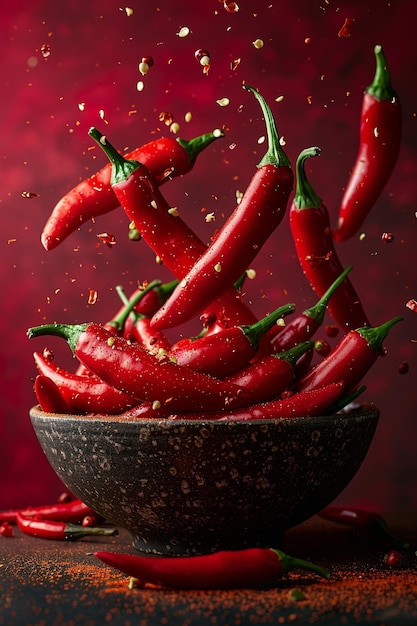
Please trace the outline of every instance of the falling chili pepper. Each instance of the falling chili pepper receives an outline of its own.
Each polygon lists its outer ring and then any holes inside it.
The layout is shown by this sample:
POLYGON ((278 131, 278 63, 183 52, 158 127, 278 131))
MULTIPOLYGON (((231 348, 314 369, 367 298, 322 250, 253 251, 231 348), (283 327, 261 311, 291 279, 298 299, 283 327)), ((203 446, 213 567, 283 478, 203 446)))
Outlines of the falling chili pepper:
POLYGON ((291 385, 294 381, 295 377, 294 373, 296 364, 302 355, 306 353, 313 345, 313 341, 308 340, 298 344, 287 351, 265 356, 240 370, 225 379, 245 389, 250 389, 253 395, 253 402, 266 402, 278 397, 282 391, 291 385))
POLYGON ((72 414, 95 413, 116 414, 131 408, 139 403, 140 399, 116 389, 92 373, 85 375, 76 374, 59 367, 55 362, 47 359, 40 353, 34 351, 33 355, 37 369, 43 378, 48 378, 56 387, 64 403, 60 408, 57 403, 49 388, 43 383, 44 392, 43 399, 37 394, 38 401, 42 409, 46 411, 49 394, 51 394, 49 412, 56 413, 68 413, 72 414))
POLYGON ((295 569, 307 570, 327 579, 331 578, 329 572, 323 568, 310 562, 287 555, 280 550, 263 548, 251 548, 240 551, 222 551, 207 555, 186 557, 152 557, 100 551, 93 554, 99 559, 106 564, 122 572, 143 582, 176 589, 234 589, 269 585, 273 585, 290 570, 295 569))
MULTIPOLYGON (((301 267, 312 287, 319 297, 323 295, 332 283, 340 276, 344 269, 335 249, 331 233, 328 211, 321 199, 317 196, 306 176, 305 169, 305 162, 309 157, 318 156, 321 151, 315 146, 302 151, 297 158, 296 167, 296 189, 294 198, 289 212, 291 232, 301 267)), ((328 303, 328 311, 333 318, 344 331, 357 328, 366 325, 370 325, 359 298, 349 278, 347 275, 328 303)))
POLYGON ((329 354, 320 361, 303 376, 295 382, 293 389, 297 391, 311 390, 336 381, 343 381, 343 389, 344 393, 349 391, 359 383, 380 355, 383 346, 383 342, 387 336, 391 327, 403 319, 402 315, 398 316, 377 327, 361 327, 346 333, 329 354))
POLYGON ((287 350, 301 342, 309 339, 313 336, 323 323, 330 299, 331 299, 336 291, 343 282, 352 269, 351 264, 338 276, 314 305, 306 309, 300 314, 294 317, 282 327, 276 327, 269 332, 265 337, 270 343, 274 352, 279 352, 287 350))
POLYGON ((363 99, 360 122, 359 150, 340 205, 337 229, 333 232, 333 236, 336 241, 344 241, 357 233, 383 190, 395 166, 400 148, 402 123, 401 106, 397 95, 392 87, 390 74, 386 58, 381 46, 377 45, 374 49, 376 61, 376 72, 373 82, 365 91, 363 99))
POLYGON ((33 507, 27 507, 16 510, 0 511, 0 522, 5 521, 16 525, 18 512, 24 519, 46 519, 50 521, 55 521, 77 523, 81 522, 85 516, 89 515, 97 517, 97 514, 87 505, 78 498, 69 502, 52 504, 33 507))
POLYGON ((407 549, 410 547, 408 543, 397 537, 392 534, 385 519, 376 512, 353 508, 332 506, 328 506, 321 511, 318 515, 323 518, 352 528, 363 532, 368 533, 378 539, 381 539, 400 549, 407 549))
POLYGON ((197 371, 221 378, 228 376, 246 365, 256 354, 259 346, 259 342, 262 337, 277 320, 295 311, 295 304, 288 304, 280 307, 254 324, 246 326, 235 326, 223 329, 216 333, 193 340, 182 340, 173 345, 169 353, 170 358, 180 365, 185 366, 197 371))
MULTIPOLYGON (((89 134, 103 150, 112 164, 111 186, 117 198, 130 220, 134 222, 140 231, 143 239, 167 267, 177 278, 182 279, 201 255, 206 251, 207 247, 185 223, 179 216, 171 213, 169 205, 159 189, 156 180, 148 168, 137 161, 124 159, 103 135, 95 128, 90 128, 89 134)), ((231 289, 216 301, 214 311, 225 309, 236 324, 251 323, 257 319, 241 300, 232 285, 231 289)))
POLYGON ((94 323, 72 325, 62 324, 47 324, 29 329, 28 334, 29 338, 45 335, 55 335, 66 339, 72 351, 79 360, 98 377, 113 387, 127 394, 139 394, 141 399, 153 402, 158 401, 162 405, 167 404, 173 410, 191 411, 196 410, 217 410, 230 406, 242 406, 250 402, 250 394, 236 386, 178 365, 167 358, 161 360, 138 344, 133 344, 121 337, 115 336, 101 325, 94 323))
POLYGON ((26 534, 47 539, 60 540, 73 540, 88 536, 113 536, 119 533, 116 528, 97 527, 84 527, 79 525, 66 522, 54 521, 44 519, 40 520, 23 517, 19 511, 16 517, 17 525, 20 531, 26 534))
MULTIPOLYGON (((55 206, 44 227, 41 237, 42 243, 46 250, 51 250, 57 246, 67 237, 89 219, 94 218, 116 209, 119 203, 111 189, 110 181, 112 165, 108 164, 95 174, 80 183, 64 196, 55 206)), ((181 176, 191 170, 195 163, 197 156, 218 137, 224 136, 222 130, 202 135, 188 141, 166 137, 151 141, 127 154, 126 158, 138 160, 149 168, 157 180, 157 184, 161 184, 173 177, 181 176)))
POLYGON ((265 118, 268 140, 268 150, 259 164, 241 200, 204 253, 193 266, 158 312, 154 316, 152 322, 155 327, 161 329, 171 327, 188 320, 198 314, 220 294, 226 292, 250 265, 261 247, 282 221, 293 185, 293 173, 287 156, 281 146, 274 118, 270 109, 262 96, 253 87, 243 86, 253 93, 260 104, 265 118))

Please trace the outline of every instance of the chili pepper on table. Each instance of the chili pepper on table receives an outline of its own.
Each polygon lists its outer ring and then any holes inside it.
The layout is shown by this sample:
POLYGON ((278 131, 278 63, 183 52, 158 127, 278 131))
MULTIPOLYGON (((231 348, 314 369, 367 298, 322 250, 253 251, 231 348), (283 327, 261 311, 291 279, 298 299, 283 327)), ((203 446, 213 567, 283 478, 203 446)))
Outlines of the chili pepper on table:
POLYGON ((0 536, 10 538, 14 536, 14 531, 13 527, 9 522, 5 521, 2 523, 0 523, 0 536))
POLYGON ((313 345, 313 341, 307 340, 286 351, 265 356, 224 379, 245 389, 249 389, 253 395, 253 402, 266 402, 276 398, 288 387, 294 382, 294 369, 296 364, 302 355, 306 353, 313 345))
POLYGON ((350 264, 333 282, 317 302, 312 306, 306 309, 300 314, 294 317, 282 327, 274 327, 265 337, 270 343, 274 352, 279 352, 289 349, 299 343, 310 339, 322 325, 329 302, 336 290, 343 282, 352 269, 350 264))
POLYGON ((375 512, 355 508, 331 506, 328 506, 318 513, 319 516, 330 521, 347 526, 356 530, 361 531, 374 536, 375 538, 384 540, 393 546, 402 549, 407 549, 410 547, 408 543, 392 534, 385 519, 379 514, 375 512))
POLYGON ((113 536, 118 533, 117 529, 104 527, 87 527, 67 522, 54 521, 45 519, 39 520, 31 518, 25 518, 19 511, 16 516, 17 525, 20 531, 26 534, 47 539, 62 540, 72 540, 81 538, 87 536, 113 536))
POLYGON ((280 307, 254 324, 237 326, 226 328, 214 334, 190 340, 186 339, 180 341, 173 345, 169 353, 170 358, 180 365, 188 367, 196 371, 223 378, 242 368, 255 356, 259 346, 260 339, 277 320, 295 311, 295 304, 288 304, 280 307))
POLYGON ((45 519, 49 521, 56 521, 72 523, 80 523, 85 517, 89 515, 97 517, 96 512, 78 498, 69 502, 44 505, 0 512, 0 522, 6 521, 12 524, 17 524, 17 515, 19 514, 26 519, 45 519))
POLYGON ((401 106, 397 95, 392 87, 390 74, 386 58, 381 46, 377 45, 374 49, 376 61, 376 72, 372 83, 365 91, 363 99, 360 121, 359 146, 358 153, 345 190, 340 207, 337 227, 333 234, 334 239, 340 242, 348 239, 357 233, 382 192, 395 166, 400 148, 402 121, 401 106))
POLYGON ((346 333, 329 354, 314 366, 302 377, 295 382, 293 389, 297 391, 304 391, 311 390, 336 381, 343 381, 343 391, 348 392, 359 383, 380 355, 383 347, 383 342, 387 336, 391 327, 403 319, 402 315, 398 316, 377 327, 361 327, 346 333))
MULTIPOLYGON (((178 215, 172 214, 169 205, 158 187, 157 182, 148 168, 137 161, 124 159, 102 134, 95 128, 90 128, 89 134, 103 150, 112 164, 111 186, 119 202, 131 221, 135 223, 144 240, 176 278, 182 279, 207 247, 178 215)), ((226 311, 233 323, 251 323, 257 319, 250 310, 241 300, 232 285, 230 290, 219 298, 213 305, 215 311, 226 311)))
MULTIPOLYGON (((305 171, 305 162, 309 157, 318 156, 321 151, 315 146, 302 151, 299 155, 296 162, 296 186, 295 195, 291 205, 289 215, 290 227, 299 262, 304 273, 312 287, 320 298, 329 287, 342 273, 344 269, 335 249, 331 232, 329 216, 327 208, 315 192, 307 178, 305 171)), ((359 298, 348 276, 346 276, 341 284, 328 302, 328 311, 337 324, 345 331, 366 325, 370 325, 359 298)))
POLYGON ((186 557, 155 557, 98 551, 93 554, 104 563, 142 582, 175 589, 233 589, 273 585, 284 575, 289 571, 296 569, 307 570, 327 579, 331 578, 329 572, 323 568, 310 562, 286 554, 280 550, 265 548, 250 548, 245 550, 235 551, 222 551, 207 555, 186 557))
MULTIPOLYGON (((113 387, 94 374, 84 375, 70 372, 60 367, 40 353, 34 351, 33 355, 37 369, 41 376, 50 379, 57 388, 64 403, 60 410, 58 404, 53 402, 55 397, 51 394, 50 399, 51 404, 49 412, 58 413, 95 413, 116 414, 131 408, 139 403, 140 399, 113 387)), ((46 387, 42 402, 38 396, 38 402, 44 411, 48 400, 45 395, 50 394, 46 387)))
POLYGON ((250 394, 236 386, 177 365, 166 357, 161 359, 149 352, 137 343, 133 344, 121 337, 114 336, 110 331, 95 323, 73 325, 61 324, 47 324, 29 329, 28 334, 29 338, 45 335, 55 335, 66 339, 73 353, 83 364, 101 379, 122 392, 135 396, 139 395, 140 399, 160 403, 163 407, 166 403, 173 410, 191 411, 196 410, 217 410, 230 406, 242 406, 250 402, 250 394))
POLYGON ((49 377, 43 374, 40 374, 36 376, 34 383, 34 390, 38 403, 43 411, 47 413, 58 413, 60 414, 71 413, 71 408, 64 398, 55 382, 49 377))
POLYGON ((293 186, 293 173, 287 156, 281 146, 273 114, 263 97, 251 86, 243 86, 253 93, 260 104, 265 120, 268 139, 268 150, 258 166, 241 200, 204 253, 181 281, 168 300, 154 316, 153 321, 155 328, 167 328, 188 320, 198 314, 220 294, 226 292, 250 265, 261 247, 282 221, 293 186))
MULTIPOLYGON (((46 250, 52 250, 68 236, 88 220, 109 212, 118 207, 118 200, 112 191, 110 183, 111 173, 111 164, 107 165, 90 177, 82 181, 63 197, 55 206, 44 227, 41 237, 42 243, 46 250)), ((211 133, 205 134, 188 141, 166 137, 156 139, 138 148, 127 154, 126 158, 137 159, 151 170, 159 185, 173 177, 181 176, 191 170, 199 154, 216 139, 225 135, 222 131, 218 130, 211 133)))

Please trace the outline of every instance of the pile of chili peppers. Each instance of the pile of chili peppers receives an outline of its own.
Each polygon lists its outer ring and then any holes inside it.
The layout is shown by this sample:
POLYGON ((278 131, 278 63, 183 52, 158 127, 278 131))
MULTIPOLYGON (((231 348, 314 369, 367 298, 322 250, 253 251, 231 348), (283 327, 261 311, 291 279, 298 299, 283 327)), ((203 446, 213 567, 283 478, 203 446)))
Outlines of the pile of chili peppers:
POLYGON ((130 220, 130 226, 173 274, 173 280, 165 285, 156 279, 127 296, 120 284, 116 289, 121 298, 121 306, 108 323, 46 324, 29 329, 28 337, 55 335, 66 339, 79 364, 74 373, 57 366, 50 350, 33 353, 38 372, 33 386, 39 405, 46 412, 78 414, 110 414, 133 418, 150 417, 175 419, 236 420, 302 417, 335 412, 353 401, 363 390, 362 379, 384 349, 384 342, 392 326, 403 319, 399 316, 372 326, 350 278, 351 266, 344 268, 337 254, 337 243, 356 233, 376 202, 396 162, 401 132, 401 112, 381 45, 375 47, 376 70, 374 80, 363 96, 358 155, 341 205, 337 228, 332 232, 327 206, 312 188, 305 171, 305 159, 320 155, 320 147, 302 149, 293 169, 282 146, 273 113, 262 95, 253 87, 243 85, 258 101, 265 121, 268 147, 241 199, 207 246, 168 204, 160 188, 173 177, 188 174, 204 149, 224 134, 220 129, 188 141, 163 137, 122 156, 95 127, 88 132, 110 161, 98 173, 79 184, 59 201, 47 221, 40 240, 48 251, 55 247, 84 222, 121 206, 130 220), (283 303, 259 321, 243 299, 242 287, 248 268, 267 239, 280 226, 286 213, 301 268, 319 301, 300 313, 294 303, 283 303), (168 341, 166 331, 199 316, 202 328, 199 336, 168 341), (333 347, 324 338, 315 339, 327 312, 343 335, 333 347))

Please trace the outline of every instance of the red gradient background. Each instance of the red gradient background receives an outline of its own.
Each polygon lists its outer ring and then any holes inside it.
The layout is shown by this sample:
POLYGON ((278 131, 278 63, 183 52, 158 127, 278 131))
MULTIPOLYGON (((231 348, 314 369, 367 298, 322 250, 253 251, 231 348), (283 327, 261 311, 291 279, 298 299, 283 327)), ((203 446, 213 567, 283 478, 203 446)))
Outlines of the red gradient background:
MULTIPOLYGON (((130 149, 170 131, 159 119, 160 112, 170 112, 180 125, 179 136, 186 139, 224 125, 227 134, 201 155, 192 173, 163 187, 168 200, 206 241, 214 226, 205 224, 202 209, 216 213, 216 228, 235 206, 235 190, 244 190, 266 147, 257 140, 265 134, 263 120, 256 100, 241 88, 243 81, 258 88, 271 105, 292 163, 302 148, 318 144, 323 155, 307 165, 311 182, 326 203, 335 226, 341 195, 356 154, 362 93, 374 76, 374 44, 383 45, 403 108, 404 124, 402 148, 394 174, 364 226, 365 239, 357 237, 337 246, 342 262, 355 265, 351 277, 370 318, 376 325, 400 313, 406 319, 392 330, 387 342, 388 356, 381 358, 366 378, 366 399, 374 401, 381 407, 381 418, 372 447, 359 473, 338 500, 382 510, 417 507, 416 420, 417 314, 405 307, 409 298, 417 298, 416 267, 416 88, 415 4, 403 0, 377 2, 354 0, 241 1, 240 11, 230 15, 218 1, 172 3, 164 0, 153 4, 131 0, 132 15, 113 0, 63 3, 38 0, 3 0, 0 11, 2 50, 1 97, 0 188, 2 321, 1 325, 0 508, 42 503, 55 499, 64 488, 47 463, 30 424, 28 410, 35 401, 32 386, 35 369, 31 352, 50 346, 61 366, 75 367, 66 345, 58 340, 26 339, 26 328, 46 322, 107 321, 120 304, 113 288, 121 283, 129 293, 139 281, 170 278, 143 243, 127 241, 128 220, 121 209, 86 225, 49 253, 40 244, 40 232, 55 203, 66 191, 107 162, 86 134, 94 124, 121 150, 130 149), (211 54, 211 70, 205 76, 193 53, 203 47, 211 54), (138 72, 138 62, 146 55, 154 57, 154 65, 144 78, 138 72), (115 235, 118 243, 109 249, 96 236, 104 230, 115 235), (350 38, 337 36, 346 18, 354 20, 350 38), (390 245, 381 242, 383 232, 392 232, 396 238, 390 245), (98 290, 97 304, 88 305, 89 289, 98 290), (191 29, 187 38, 176 35, 184 25, 191 29), (403 360, 410 365, 406 376, 398 372, 403 360), (230 106, 220 107, 215 100, 228 97, 230 106), (253 40, 262 38, 265 47, 256 50, 253 40), (50 55, 44 59, 41 48, 50 45, 50 55), (230 64, 240 57, 241 62, 234 71, 230 64), (136 90, 139 79, 144 81, 144 91, 136 90), (35 198, 23 198, 22 192, 37 194, 35 198), (190 110, 192 122, 183 121, 190 110)), ((259 316, 284 302, 295 301, 300 311, 316 299, 299 269, 286 219, 256 259, 257 279, 246 284, 247 300, 259 316)), ((176 334, 192 332, 188 327, 175 330, 176 334)))

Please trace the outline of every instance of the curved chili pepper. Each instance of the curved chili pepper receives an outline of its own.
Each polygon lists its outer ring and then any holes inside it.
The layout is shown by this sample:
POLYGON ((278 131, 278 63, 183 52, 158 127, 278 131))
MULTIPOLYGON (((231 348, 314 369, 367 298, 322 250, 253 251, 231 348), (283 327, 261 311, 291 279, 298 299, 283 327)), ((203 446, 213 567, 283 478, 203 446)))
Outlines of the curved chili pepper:
POLYGON ((231 374, 246 365, 257 353, 260 339, 277 320, 295 310, 295 304, 288 304, 280 307, 254 324, 250 325, 225 328, 214 334, 205 336, 192 340, 182 340, 173 345, 169 353, 170 358, 174 359, 179 365, 188 367, 196 371, 222 378, 231 374))
POLYGON ((55 382, 51 378, 44 374, 40 374, 36 376, 34 384, 34 390, 38 403, 43 411, 47 413, 53 413, 66 414, 71 413, 71 408, 64 398, 55 382))
MULTIPOLYGON (((42 243, 46 250, 52 250, 69 235, 90 219, 109 212, 118 207, 118 200, 112 191, 110 183, 112 165, 108 164, 95 174, 80 183, 64 196, 54 208, 44 227, 41 237, 42 243)), ((199 136, 189 141, 165 137, 154 140, 127 154, 126 158, 138 160, 150 169, 159 185, 173 177, 180 176, 191 170, 199 153, 219 137, 225 136, 221 130, 199 136)))
POLYGON ((265 340, 269 340, 274 352, 279 352, 287 350, 301 342, 308 340, 313 336, 323 323, 328 304, 336 290, 343 282, 352 269, 350 264, 329 287, 318 301, 312 306, 306 309, 300 314, 292 319, 282 327, 278 326, 274 328, 265 336, 265 340))
POLYGON ((340 205, 337 228, 333 233, 334 240, 343 242, 357 233, 383 190, 395 166, 400 148, 402 121, 401 106, 397 95, 392 87, 387 61, 381 46, 377 45, 374 49, 376 60, 376 72, 373 82, 365 91, 362 106, 360 124, 359 147, 358 154, 340 205))
MULTIPOLYGON (((140 231, 143 239, 167 267, 177 278, 182 279, 207 247, 185 223, 179 216, 173 215, 167 202, 158 187, 155 179, 149 169, 138 161, 124 159, 97 129, 91 127, 89 134, 105 152, 112 164, 111 187, 130 220, 134 222, 140 231)), ((240 299, 235 289, 232 288, 213 304, 215 312, 225 309, 234 323, 251 323, 257 319, 240 299)))
POLYGON ((294 369, 297 362, 313 345, 313 341, 307 340, 286 351, 272 355, 268 355, 252 363, 235 373, 224 379, 245 389, 249 389, 253 396, 253 403, 270 401, 277 397, 288 387, 295 381, 294 369))
MULTIPOLYGON (((344 269, 335 249, 331 233, 328 211, 321 199, 315 193, 305 174, 305 161, 310 157, 319 155, 321 151, 316 146, 302 151, 298 157, 296 164, 296 190, 289 214, 291 231, 300 264, 303 271, 317 295, 321 297, 335 280, 340 276, 344 269)), ((328 302, 328 310, 331 316, 345 332, 366 325, 370 325, 357 294, 349 278, 347 276, 328 302)))
POLYGON ((279 550, 266 548, 250 548, 242 551, 222 551, 207 555, 186 557, 152 557, 100 551, 93 554, 106 564, 144 583, 150 583, 160 586, 178 589, 233 589, 266 585, 272 585, 289 571, 296 568, 312 572, 329 580, 330 574, 325 569, 308 561, 292 557, 279 550))
POLYGON ((28 334, 29 338, 45 335, 55 335, 66 339, 72 351, 83 364, 101 379, 122 392, 135 396, 139 395, 141 399, 166 405, 173 410, 191 411, 196 410, 218 410, 230 406, 242 406, 250 402, 250 394, 236 386, 178 365, 166 357, 160 358, 152 354, 138 344, 132 344, 121 337, 114 336, 110 331, 95 323, 73 325, 61 324, 47 324, 29 329, 28 334))
MULTIPOLYGON (((33 355, 37 369, 41 375, 51 380, 58 390, 65 404, 61 410, 52 410, 48 412, 63 413, 95 413, 116 414, 124 411, 138 404, 141 400, 119 390, 104 381, 90 371, 90 375, 80 375, 61 368, 38 352, 34 352, 33 355)), ((41 402, 38 397, 41 408, 45 410, 41 402)), ((47 401, 45 397, 43 401, 46 407, 47 401)))
POLYGON ((375 362, 381 353, 383 342, 387 336, 391 327, 403 319, 404 317, 398 316, 377 327, 361 327, 346 333, 330 353, 312 368, 302 377, 295 382, 293 389, 297 391, 304 391, 311 390, 336 381, 343 381, 343 393, 348 392, 357 385, 375 362))
POLYGON ((17 517, 18 513, 25 519, 33 518, 64 522, 79 523, 87 516, 97 516, 97 514, 81 500, 77 499, 69 502, 38 506, 0 512, 0 522, 6 521, 12 524, 17 523, 17 517))
POLYGON ((319 516, 330 521, 350 527, 357 530, 369 533, 379 539, 382 539, 392 545, 401 549, 409 549, 409 544, 401 539, 393 535, 389 529, 387 522, 382 516, 375 512, 354 508, 332 506, 328 506, 318 513, 319 516))
POLYGON ((158 312, 154 316, 152 322, 156 329, 171 327, 190 319, 200 312, 220 294, 228 290, 250 265, 261 247, 282 221, 293 185, 293 174, 288 158, 280 145, 278 131, 271 111, 264 99, 255 89, 246 85, 244 87, 252 92, 260 103, 266 123, 268 139, 268 150, 258 166, 241 200, 205 252, 193 266, 158 312))
POLYGON ((72 540, 81 538, 87 536, 113 536, 119 533, 116 528, 95 527, 86 527, 66 522, 46 520, 38 520, 31 518, 25 518, 19 511, 16 516, 17 527, 24 533, 30 535, 47 539, 62 540, 72 540))

